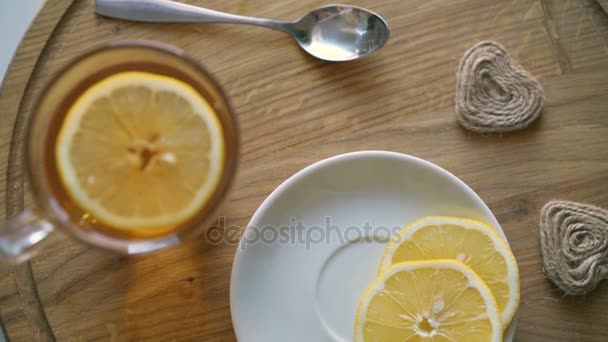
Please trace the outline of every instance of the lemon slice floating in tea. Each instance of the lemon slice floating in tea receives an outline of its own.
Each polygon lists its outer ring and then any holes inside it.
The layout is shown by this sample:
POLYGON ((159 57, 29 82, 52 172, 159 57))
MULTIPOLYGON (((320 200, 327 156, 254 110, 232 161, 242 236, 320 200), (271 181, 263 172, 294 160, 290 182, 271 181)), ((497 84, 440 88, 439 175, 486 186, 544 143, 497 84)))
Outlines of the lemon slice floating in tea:
POLYGON ((214 111, 204 98, 192 86, 171 77, 135 71, 114 74, 95 84, 84 92, 70 108, 60 129, 56 146, 56 162, 63 185, 74 202, 102 223, 120 230, 151 230, 177 226, 187 221, 203 208, 218 186, 223 171, 224 159, 224 138, 221 125, 214 111))
POLYGON ((455 260, 434 260, 430 261, 397 263, 386 269, 368 288, 360 300, 355 320, 355 342, 369 342, 436 341, 497 342, 502 341, 502 325, 497 305, 490 291, 483 281, 467 266, 455 260))
POLYGON ((496 299, 504 327, 509 324, 517 309, 519 301, 519 276, 517 263, 508 245, 498 234, 495 229, 479 221, 450 217, 425 217, 414 222, 405 228, 391 240, 385 249, 380 266, 380 273, 397 262, 438 259, 455 259, 468 265, 487 284, 496 299))

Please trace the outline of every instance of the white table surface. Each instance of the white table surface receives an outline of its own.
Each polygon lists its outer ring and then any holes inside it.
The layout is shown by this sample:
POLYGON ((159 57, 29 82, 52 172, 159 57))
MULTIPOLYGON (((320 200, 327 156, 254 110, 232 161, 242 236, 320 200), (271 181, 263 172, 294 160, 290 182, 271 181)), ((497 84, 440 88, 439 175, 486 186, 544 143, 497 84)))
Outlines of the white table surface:
POLYGON ((0 84, 1 84, 7 68, 18 45, 23 35, 44 1, 45 0, 0 0, 0 42, 1 46, 0 51, 0 84))

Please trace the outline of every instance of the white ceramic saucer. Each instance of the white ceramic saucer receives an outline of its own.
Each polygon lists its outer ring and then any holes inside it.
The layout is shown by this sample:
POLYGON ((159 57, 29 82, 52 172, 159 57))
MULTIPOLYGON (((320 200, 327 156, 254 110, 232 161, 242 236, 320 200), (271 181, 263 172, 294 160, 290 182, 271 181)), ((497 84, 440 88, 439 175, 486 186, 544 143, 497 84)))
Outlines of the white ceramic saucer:
POLYGON ((242 342, 291 342, 352 341, 356 308, 361 295, 376 274, 381 255, 388 237, 413 220, 428 215, 460 216, 485 221, 498 229, 500 234, 504 235, 496 219, 481 199, 463 182, 442 168, 418 158, 398 153, 378 151, 364 151, 339 155, 316 163, 300 171, 281 184, 262 204, 252 218, 242 238, 235 257, 231 278, 230 300, 233 324, 238 340, 242 342))

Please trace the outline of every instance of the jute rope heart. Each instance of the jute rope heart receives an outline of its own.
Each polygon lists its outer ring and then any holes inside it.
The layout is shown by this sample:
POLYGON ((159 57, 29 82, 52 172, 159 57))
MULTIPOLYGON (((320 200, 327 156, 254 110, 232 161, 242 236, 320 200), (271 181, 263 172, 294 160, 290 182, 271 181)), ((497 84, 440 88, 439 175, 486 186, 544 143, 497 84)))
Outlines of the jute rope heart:
POLYGON ((596 288, 600 281, 608 277, 608 210, 586 204, 564 201, 551 201, 545 205, 541 212, 540 225, 540 238, 545 272, 552 281, 568 295, 583 295, 596 288))
POLYGON ((528 127, 539 115, 543 107, 544 99, 543 91, 537 80, 512 59, 504 48, 496 42, 485 41, 477 44, 467 51, 462 59, 458 70, 455 102, 457 119, 462 126, 469 130, 482 133, 491 132, 505 132, 518 130, 528 127))

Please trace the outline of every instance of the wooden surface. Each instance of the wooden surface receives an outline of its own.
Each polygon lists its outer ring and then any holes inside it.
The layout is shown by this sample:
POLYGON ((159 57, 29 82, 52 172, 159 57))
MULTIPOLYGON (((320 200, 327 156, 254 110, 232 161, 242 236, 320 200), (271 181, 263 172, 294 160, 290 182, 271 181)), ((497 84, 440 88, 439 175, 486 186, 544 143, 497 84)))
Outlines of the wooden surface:
POLYGON ((607 14, 608 12, 608 0, 596 0, 604 10, 607 14))
MULTIPOLYGON (((381 13, 389 21, 393 34, 384 49, 372 57, 352 63, 332 64, 314 60, 303 53, 287 35, 245 26, 173 24, 159 25, 124 22, 95 16, 93 0, 48 0, 19 48, 0 91, 0 218, 13 216, 32 201, 22 176, 22 137, 34 100, 51 75, 84 51, 105 42, 122 39, 152 39, 175 44, 203 63, 222 83, 236 109, 242 128, 242 152, 239 176, 225 211, 226 224, 244 226, 260 203, 283 180, 312 162, 348 151, 374 149, 398 151, 422 157, 448 169, 469 184, 488 203, 502 225, 520 265, 522 295, 516 341, 604 341, 608 335, 608 281, 590 296, 580 298, 564 297, 543 275, 539 246, 537 222, 541 206, 553 197, 608 206, 608 17, 593 0, 434 0, 348 1, 381 13), (454 74, 460 57, 468 47, 485 38, 499 41, 542 83, 546 93, 546 107, 539 121, 526 131, 512 134, 485 136, 464 132, 455 122, 453 111, 454 74)), ((174 249, 141 258, 128 258, 90 248, 59 232, 47 240, 41 254, 30 263, 0 276, 0 314, 13 341, 59 340, 64 341, 122 340, 197 341, 234 341, 229 309, 229 277, 236 244, 211 245, 198 238, 174 249)), ((186 2, 240 14, 293 19, 326 1, 268 0, 191 0, 186 2)))

